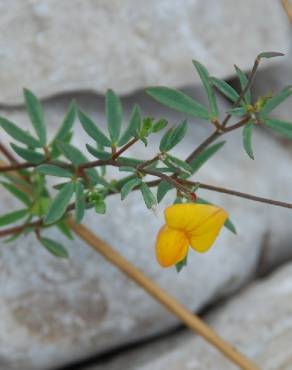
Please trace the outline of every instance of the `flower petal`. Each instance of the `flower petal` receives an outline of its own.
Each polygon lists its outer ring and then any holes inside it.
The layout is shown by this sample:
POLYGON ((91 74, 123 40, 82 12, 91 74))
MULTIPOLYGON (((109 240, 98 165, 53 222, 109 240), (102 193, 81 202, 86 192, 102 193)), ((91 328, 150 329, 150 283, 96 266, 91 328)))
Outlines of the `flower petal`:
POLYGON ((208 219, 207 219, 197 228, 189 234, 189 238, 190 242, 192 248, 198 252, 202 253, 207 251, 212 245, 215 241, 228 216, 226 212, 223 209, 217 208, 217 211, 210 215, 208 219))
MULTIPOLYGON (((166 208, 165 213, 166 224, 171 228, 188 232, 194 232, 198 228, 202 226, 204 223, 221 209, 215 206, 203 204, 186 203, 184 204, 176 204, 166 208)), ((226 214, 223 209, 224 214, 226 214)))
POLYGON ((188 250, 189 245, 189 241, 187 237, 183 232, 169 228, 166 225, 162 227, 157 236, 156 245, 156 256, 159 263, 162 267, 168 267, 173 265, 177 263, 183 259, 186 255, 188 250))

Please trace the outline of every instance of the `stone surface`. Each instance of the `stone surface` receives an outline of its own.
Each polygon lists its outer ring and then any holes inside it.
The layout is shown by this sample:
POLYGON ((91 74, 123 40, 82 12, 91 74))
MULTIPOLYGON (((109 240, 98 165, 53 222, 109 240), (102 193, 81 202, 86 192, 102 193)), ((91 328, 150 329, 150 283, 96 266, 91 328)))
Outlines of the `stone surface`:
MULTIPOLYGON (((78 239, 73 242, 65 241, 55 230, 47 233, 63 241, 69 249, 71 257, 67 262, 57 260, 49 255, 35 240, 33 236, 23 237, 8 246, 1 241, 0 258, 0 311, 0 369, 42 369, 63 364, 159 333, 178 325, 178 321, 151 299, 139 288, 106 262, 78 239)), ((131 194, 122 204, 116 196, 108 199, 108 212, 107 216, 88 215, 85 222, 91 228, 160 285, 192 310, 197 311, 209 303, 238 289, 256 274, 259 264, 266 268, 292 256, 291 245, 291 228, 292 212, 286 209, 275 208, 233 197, 200 191, 201 195, 226 208, 238 229, 238 237, 224 229, 210 253, 202 255, 190 253, 189 266, 178 276, 174 269, 161 269, 155 261, 153 245, 156 233, 162 223, 162 206, 157 211, 157 215, 145 208, 140 193, 131 194)), ((243 153, 240 134, 228 135, 230 140, 218 155, 217 160, 212 159, 198 174, 199 181, 228 187, 267 197, 292 201, 291 153, 264 133, 256 131, 254 136, 256 161, 251 160, 243 153)), ((212 130, 207 124, 190 120, 189 133, 184 143, 176 149, 182 158, 212 130)), ((51 100, 45 104, 46 117, 51 135, 56 130, 70 98, 64 97, 51 100)), ((182 118, 164 110, 141 95, 123 100, 128 111, 134 100, 141 104, 144 112, 157 117, 167 115, 172 125, 182 118)), ((104 121, 102 114, 103 99, 88 95, 81 95, 76 97, 80 105, 102 125, 104 121)), ((2 109, 0 114, 25 126, 28 120, 21 109, 2 109)), ((154 142, 149 148, 139 145, 132 150, 132 155, 151 156, 158 150, 154 142)), ((9 210, 17 206, 7 194, 1 190, 1 207, 9 210)), ((85 134, 79 129, 75 140, 79 147, 84 147, 85 134)), ((169 204, 173 199, 171 195, 164 204, 169 204)), ((201 95, 198 91, 196 97, 202 101, 201 95)))
POLYGON ((103 94, 109 87, 115 89, 118 93, 125 94, 152 84, 162 84, 180 86, 199 81, 191 63, 191 59, 198 59, 210 69, 211 73, 220 77, 227 77, 234 74, 233 63, 239 64, 243 69, 250 69, 256 55, 263 50, 287 51, 290 38, 288 21, 279 1, 267 0, 236 2, 232 0, 207 0, 203 1, 185 0, 150 0, 146 2, 141 0, 70 0, 14 0, 8 1, 0 0, 0 32, 2 36, 0 42, 0 103, 13 104, 22 103, 21 88, 28 87, 35 91, 38 96, 44 97, 71 91, 94 91, 103 94))

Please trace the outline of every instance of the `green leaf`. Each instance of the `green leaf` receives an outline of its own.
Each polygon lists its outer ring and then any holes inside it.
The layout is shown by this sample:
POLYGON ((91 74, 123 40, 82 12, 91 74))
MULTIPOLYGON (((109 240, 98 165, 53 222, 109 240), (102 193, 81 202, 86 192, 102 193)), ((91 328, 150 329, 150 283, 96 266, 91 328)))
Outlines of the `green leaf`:
POLYGON ((42 154, 29 149, 22 148, 12 143, 10 144, 13 150, 22 158, 29 162, 31 162, 35 164, 38 164, 44 161, 45 160, 45 156, 42 154))
POLYGON ((75 185, 75 220, 78 225, 82 220, 84 216, 85 210, 85 202, 84 187, 82 183, 78 181, 75 185))
MULTIPOLYGON (((235 226, 232 221, 231 221, 229 217, 225 222, 224 225, 226 228, 234 234, 236 235, 237 233, 235 226)), ((202 198, 198 197, 196 200, 196 203, 201 204, 208 204, 212 205, 212 203, 202 198)))
POLYGON ((104 151, 103 150, 99 150, 95 148, 88 144, 86 144, 86 147, 89 153, 95 157, 102 160, 107 160, 111 158, 112 156, 112 154, 104 151))
POLYGON ((128 127, 126 129, 119 140, 118 145, 118 146, 122 146, 126 144, 131 138, 136 136, 141 127, 141 114, 140 109, 138 105, 135 105, 132 112, 129 123, 128 127))
POLYGON ((15 222, 18 221, 23 218, 27 215, 28 211, 27 209, 22 209, 20 210, 14 211, 0 216, 0 227, 2 227, 15 222))
POLYGON ((57 140, 60 141, 64 141, 66 137, 70 132, 73 126, 76 116, 77 111, 76 109, 76 105, 74 101, 72 101, 65 116, 60 128, 57 133, 53 141, 53 142, 57 140))
POLYGON ((65 213, 73 194, 74 190, 74 185, 71 181, 62 187, 62 188, 57 195, 53 200, 50 206, 47 214, 44 221, 45 224, 51 224, 59 220, 64 214, 65 213))
POLYGON ((161 119, 155 123, 152 128, 152 132, 155 133, 159 132, 160 131, 166 127, 168 123, 167 120, 163 119, 161 119))
POLYGON ((246 152, 251 159, 255 159, 254 158, 252 147, 252 135, 254 126, 253 122, 248 122, 244 127, 242 132, 243 134, 243 145, 246 152))
POLYGON ((125 166, 136 166, 144 162, 145 161, 134 158, 124 157, 119 157, 118 162, 120 165, 125 166))
POLYGON ((26 108, 32 124, 40 140, 40 145, 45 146, 46 144, 46 129, 44 119, 43 109, 40 102, 36 96, 30 91, 27 89, 23 89, 26 107, 26 108))
POLYGON ((241 117, 245 115, 246 115, 247 111, 246 113, 246 108, 244 107, 238 107, 234 108, 227 110, 227 113, 237 117, 241 117))
POLYGON ((292 138, 292 122, 290 122, 274 119, 266 119, 263 121, 265 125, 269 127, 274 131, 279 134, 287 138, 292 138))
POLYGON ((114 91, 110 89, 110 90, 107 91, 106 98, 106 113, 108 129, 110 136, 111 139, 113 144, 116 144, 119 138, 121 129, 123 112, 122 114, 122 107, 121 102, 119 98, 114 92, 114 91))
POLYGON ((207 109, 202 105, 190 97, 183 93, 178 90, 165 87, 151 87, 146 89, 146 93, 159 102, 171 108, 176 110, 190 115, 196 117, 204 119, 209 121, 209 113, 207 109))
POLYGON ((176 166, 177 166, 182 169, 191 174, 192 172, 193 171, 191 166, 186 162, 175 157, 171 156, 168 153, 167 158, 170 162, 176 166))
POLYGON ((217 118, 219 114, 216 99, 210 79, 209 73, 208 71, 202 64, 195 60, 192 61, 199 75, 207 94, 208 99, 211 111, 211 119, 216 118, 217 118))
POLYGON ((179 262, 175 265, 177 273, 179 273, 186 265, 187 267, 187 260, 188 256, 185 256, 184 259, 179 262))
POLYGON ((121 189, 121 200, 124 200, 127 196, 135 187, 140 185, 141 183, 141 179, 137 178, 132 178, 134 179, 131 179, 124 184, 121 189))
POLYGON ((105 214, 106 212, 106 204, 104 200, 104 199, 101 198, 97 201, 96 202, 94 206, 95 210, 96 213, 101 214, 105 214))
POLYGON ((266 58, 271 58, 280 56, 284 56, 284 54, 279 52, 263 52, 259 54, 258 53, 257 59, 266 58))
POLYGON ((259 116, 261 117, 259 118, 264 118, 273 110, 278 106, 285 100, 292 95, 292 87, 290 86, 285 88, 278 94, 273 96, 272 98, 268 99, 264 106, 261 110, 259 116))
POLYGON ((64 246, 63 246, 58 242, 48 238, 40 238, 40 241, 43 246, 52 254, 57 257, 62 258, 68 258, 69 256, 68 252, 67 251, 64 246))
POLYGON ((55 166, 57 165, 45 164, 39 165, 41 166, 36 167, 36 171, 41 174, 46 175, 54 176, 59 177, 72 178, 73 174, 67 170, 61 167, 55 166))
POLYGON ((185 120, 178 125, 179 126, 174 127, 167 131, 160 141, 160 145, 159 147, 160 151, 165 152, 169 151, 170 150, 180 142, 184 137, 186 133, 187 129, 187 121, 185 120))
POLYGON ((155 198, 153 194, 149 188, 146 184, 142 182, 140 189, 143 196, 144 201, 148 209, 151 209, 156 202, 155 198))
POLYGON ((57 144, 63 155, 68 159, 75 165, 78 166, 87 162, 87 160, 86 158, 81 151, 72 145, 64 142, 58 142, 57 144))
POLYGON ((159 184, 157 188, 157 202, 160 203, 169 190, 173 189, 173 185, 168 182, 164 180, 162 180, 159 184))
MULTIPOLYGON (((240 82, 241 90, 243 91, 247 85, 248 83, 248 79, 244 73, 243 73, 239 67, 235 65, 236 72, 240 82)), ((245 95, 244 94, 244 99, 246 103, 251 104, 251 93, 249 88, 245 95)))
POLYGON ((1 182, 1 183, 5 189, 15 196, 18 199, 27 206, 29 206, 31 205, 31 201, 28 195, 19 188, 12 184, 4 182, 1 182))
POLYGON ((81 124, 83 128, 89 136, 99 144, 103 146, 110 147, 111 147, 111 142, 106 136, 97 126, 86 114, 79 110, 78 113, 79 119, 81 124))
POLYGON ((41 145, 39 141, 32 136, 27 132, 18 127, 13 123, 10 121, 2 117, 0 117, 0 125, 11 137, 20 142, 30 147, 35 148, 41 147, 41 145))
POLYGON ((209 146, 205 149, 191 162, 190 161, 190 165, 192 169, 192 174, 193 174, 199 170, 204 164, 222 148, 225 143, 225 141, 222 141, 209 146))
POLYGON ((128 166, 120 166, 119 169, 120 172, 135 172, 137 171, 136 168, 135 168, 128 166))
POLYGON ((235 102, 238 100, 239 96, 239 95, 236 91, 236 90, 223 80, 213 77, 212 76, 211 81, 216 88, 225 96, 233 102, 235 102))
POLYGON ((56 225, 59 230, 70 240, 74 240, 74 237, 69 226, 67 225, 66 221, 62 220, 63 221, 59 221, 56 225))

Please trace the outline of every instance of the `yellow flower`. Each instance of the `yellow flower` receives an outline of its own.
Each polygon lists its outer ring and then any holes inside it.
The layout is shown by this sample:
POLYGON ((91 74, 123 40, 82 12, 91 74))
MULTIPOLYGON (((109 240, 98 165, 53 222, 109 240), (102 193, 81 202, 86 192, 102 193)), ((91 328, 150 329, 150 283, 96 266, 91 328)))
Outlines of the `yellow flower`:
POLYGON ((156 254, 159 264, 163 267, 169 267, 183 260, 187 254, 190 245, 196 251, 201 253, 205 252, 211 247, 218 235, 228 216, 226 212, 222 209, 212 205, 200 204, 186 203, 184 204, 175 204, 165 209, 165 216, 166 224, 160 230, 157 236, 156 247, 156 254))

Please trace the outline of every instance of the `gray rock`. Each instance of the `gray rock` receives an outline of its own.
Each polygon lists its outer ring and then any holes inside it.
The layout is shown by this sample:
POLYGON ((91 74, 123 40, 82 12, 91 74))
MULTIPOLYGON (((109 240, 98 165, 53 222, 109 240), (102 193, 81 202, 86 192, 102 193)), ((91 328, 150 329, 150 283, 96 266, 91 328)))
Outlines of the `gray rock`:
POLYGON ((17 0, 6 1, 0 0, 0 29, 2 36, 0 42, 0 102, 7 104, 22 103, 21 88, 26 87, 32 88, 40 98, 71 91, 94 91, 102 94, 110 87, 122 95, 152 84, 183 86, 191 81, 199 82, 190 60, 198 59, 210 69, 211 73, 223 78, 234 74, 233 63, 237 63, 244 69, 249 69, 255 57, 259 52, 267 50, 287 51, 290 38, 288 21, 279 1, 270 0, 247 0, 243 2, 235 2, 231 0, 209 1, 177 0, 146 1, 128 0, 99 0, 95 1, 85 0, 31 0, 27 1, 17 0))
MULTIPOLYGON (((32 235, 20 239, 6 246, 1 240, 0 259, 0 311, 0 356, 4 369, 42 369, 63 364, 165 331, 178 325, 178 320, 170 315, 132 282, 111 266, 78 239, 73 242, 64 240, 56 231, 50 230, 48 234, 63 242, 70 251, 71 257, 68 261, 59 261, 49 255, 36 241, 32 235)), ((290 224, 292 213, 286 209, 276 208, 202 190, 199 194, 225 208, 238 228, 238 237, 224 229, 213 248, 208 254, 200 255, 191 251, 188 268, 178 275, 174 269, 161 269, 155 260, 153 247, 156 234, 162 223, 162 209, 173 200, 173 195, 168 198, 155 214, 144 207, 140 193, 131 194, 122 204, 117 196, 108 199, 108 214, 100 217, 92 213, 87 215, 85 223, 162 287, 193 311, 201 310, 206 304, 229 294, 248 282, 257 272, 259 261, 264 256, 265 269, 292 256, 290 244, 291 236, 290 224)), ((271 138, 257 130, 254 136, 256 161, 251 161, 242 151, 240 133, 229 135, 226 147, 199 172, 196 179, 200 181, 236 189, 267 197, 292 201, 292 174, 290 170, 291 154, 271 138)), ((184 158, 211 130, 208 124, 190 120, 189 132, 184 144, 178 146, 177 153, 184 158)), ((52 100, 45 104, 46 116, 51 136, 57 128, 70 99, 65 97, 52 100)), ((78 97, 79 104, 102 125, 105 117, 100 113, 103 100, 88 95, 78 97)), ((178 116, 164 110, 141 95, 134 99, 141 103, 144 111, 157 117, 168 115, 172 124, 178 122, 178 116)), ((2 109, 1 114, 25 127, 28 121, 22 109, 2 109)), ((149 148, 139 145, 131 150, 132 155, 150 156, 157 152, 157 138, 149 148)), ((18 205, 2 190, 0 197, 3 209, 10 210, 18 205)), ((85 134, 78 128, 75 144, 84 148, 85 134)), ((128 97, 124 102, 128 111, 133 99, 128 97)), ((225 111, 227 106, 222 104, 225 111)))

